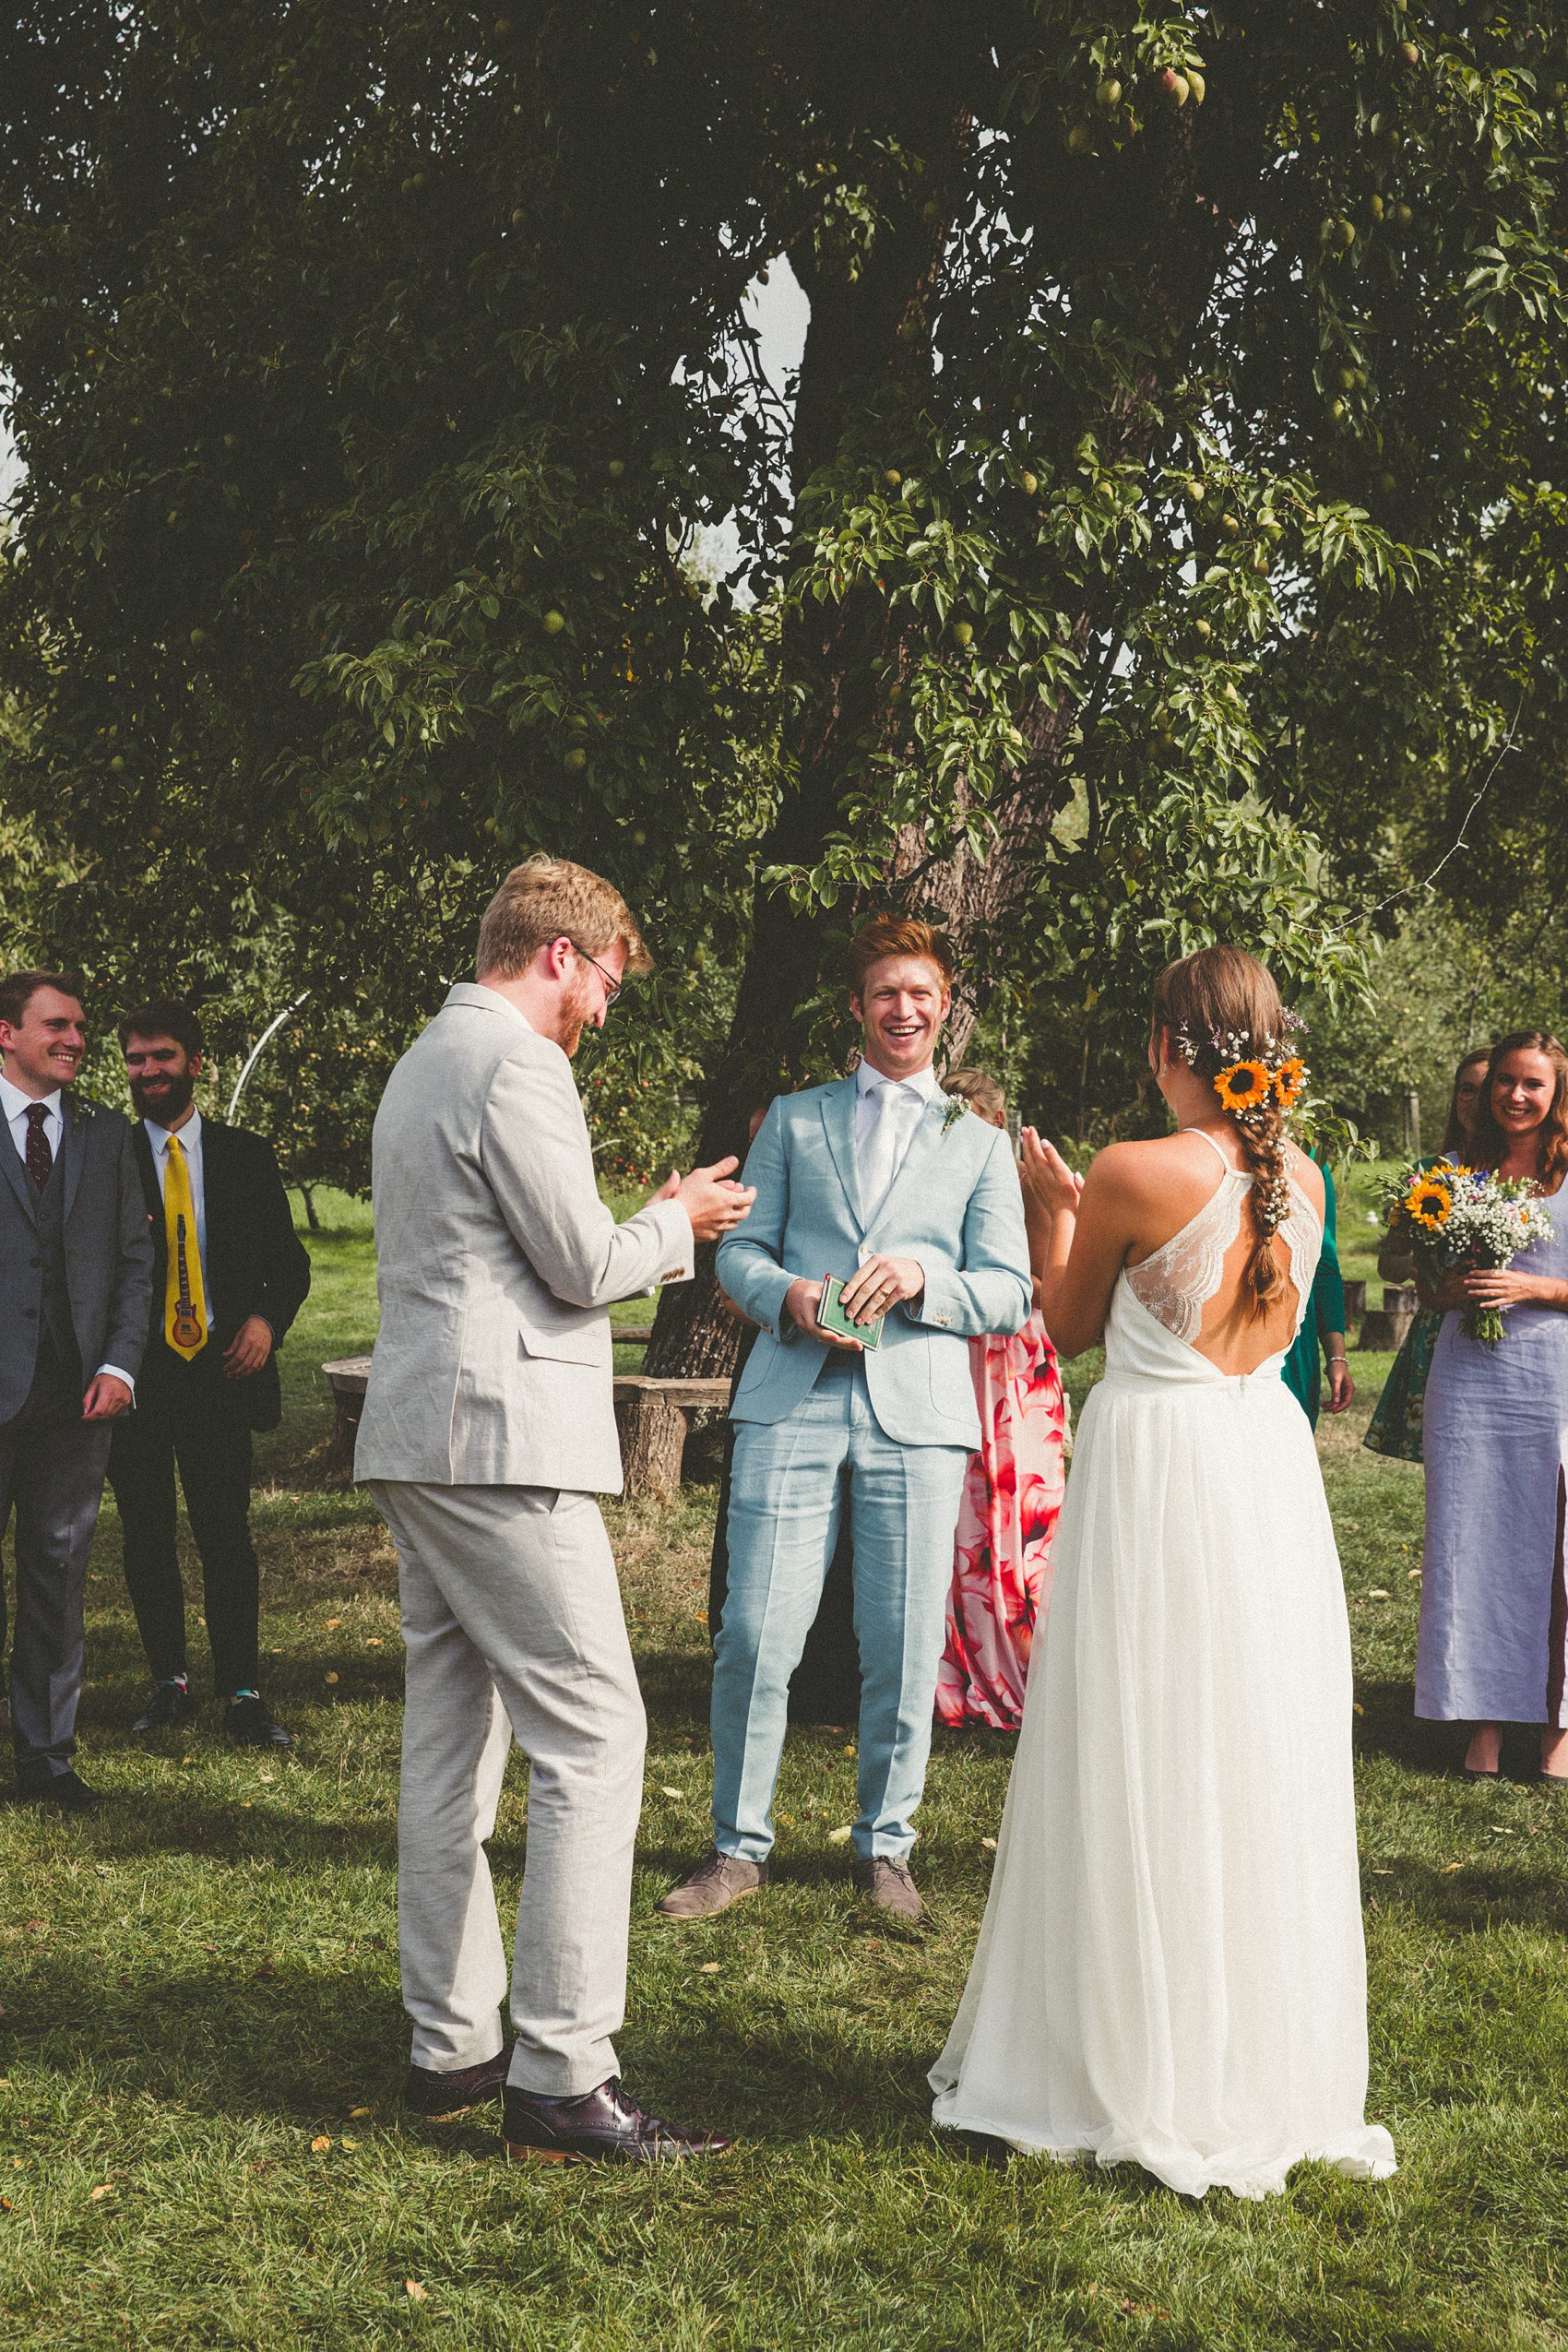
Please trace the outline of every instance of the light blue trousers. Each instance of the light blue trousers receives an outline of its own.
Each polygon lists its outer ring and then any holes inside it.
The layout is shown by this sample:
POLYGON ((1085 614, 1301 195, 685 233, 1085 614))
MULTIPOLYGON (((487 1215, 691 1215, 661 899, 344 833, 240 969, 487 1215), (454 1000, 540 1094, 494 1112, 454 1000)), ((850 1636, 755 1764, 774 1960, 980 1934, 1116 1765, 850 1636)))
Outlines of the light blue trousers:
POLYGON ((800 1407, 778 1423, 737 1424, 728 1523, 729 1585, 716 1651, 711 1712, 715 1842, 720 1852, 762 1861, 775 1842, 772 1805, 785 1734, 788 1687, 815 1616, 848 1501, 854 1548, 854 1615, 862 1674, 855 1852, 861 1858, 907 1855, 915 1840, 912 1819, 922 1795, 967 1449, 905 1445, 885 1436, 870 1405, 863 1369, 854 1359, 834 1357, 800 1407))

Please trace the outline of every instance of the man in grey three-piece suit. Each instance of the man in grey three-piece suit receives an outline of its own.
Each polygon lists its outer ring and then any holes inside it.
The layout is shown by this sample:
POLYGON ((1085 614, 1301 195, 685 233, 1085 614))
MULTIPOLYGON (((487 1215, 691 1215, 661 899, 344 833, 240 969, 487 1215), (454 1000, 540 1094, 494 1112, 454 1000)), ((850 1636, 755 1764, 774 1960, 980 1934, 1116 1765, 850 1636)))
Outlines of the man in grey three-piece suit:
POLYGON ((589 1135, 569 1063, 584 1027, 600 1027, 626 973, 650 962, 627 908, 607 882, 566 861, 535 857, 512 872, 482 919, 475 983, 459 983, 393 1072, 374 1123, 373 1182, 381 1320, 356 1446, 356 1476, 368 1483, 397 1545, 407 1660, 398 1833, 398 1921, 404 2001, 414 2027, 408 2104, 441 2115, 501 2095, 506 2152, 546 2160, 658 2161, 716 2151, 719 2135, 679 2131, 624 2097, 612 2038, 623 2020, 633 1846, 641 1806, 645 1724, 612 1555, 595 1497, 623 1484, 612 1403, 610 1303, 692 1275, 694 1241, 716 1239, 743 1218, 752 1195, 728 1179, 734 1160, 669 1181, 654 1200, 619 1225, 598 1195, 589 1135), (506 2057, 499 2012, 508 1978, 485 1852, 514 1738, 531 1764, 526 1869, 510 1977, 516 2043, 506 2057))
MULTIPOLYGON (((86 1042, 77 984, 67 975, 30 970, 0 980, 0 1537, 16 1508, 17 1610, 10 1677, 12 1729, 21 1796, 84 1812, 97 1800, 73 1768, 76 1718, 83 1675, 85 1574, 107 1466, 113 1420, 130 1407, 149 1325, 153 1252, 128 1121, 116 1111, 77 1100, 73 1089, 86 1042)), ((4 1575, 0 1574, 0 1650, 5 1645, 4 1575)))

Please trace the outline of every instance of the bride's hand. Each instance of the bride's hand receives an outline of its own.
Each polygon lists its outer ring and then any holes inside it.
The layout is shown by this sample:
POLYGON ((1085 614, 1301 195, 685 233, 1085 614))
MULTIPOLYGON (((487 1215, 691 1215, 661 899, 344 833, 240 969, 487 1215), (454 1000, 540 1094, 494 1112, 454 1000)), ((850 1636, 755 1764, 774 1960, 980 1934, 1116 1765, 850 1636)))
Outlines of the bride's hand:
POLYGON ((1083 1188, 1083 1182, 1049 1141, 1043 1140, 1032 1127, 1023 1128, 1020 1142, 1020 1177, 1027 1206, 1051 1217, 1064 1211, 1075 1211, 1083 1188))

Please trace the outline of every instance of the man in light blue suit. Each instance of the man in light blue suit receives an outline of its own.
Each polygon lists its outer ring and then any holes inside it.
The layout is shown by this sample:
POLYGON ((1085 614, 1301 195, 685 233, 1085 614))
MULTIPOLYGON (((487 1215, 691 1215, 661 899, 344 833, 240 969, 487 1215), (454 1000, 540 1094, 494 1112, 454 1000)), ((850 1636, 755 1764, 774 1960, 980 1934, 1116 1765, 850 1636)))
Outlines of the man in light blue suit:
POLYGON ((744 1170, 757 1194, 749 1222, 719 1246, 719 1281, 760 1332, 731 1408, 736 1432, 728 1526, 729 1588, 716 1646, 712 1716, 715 1849, 658 1907, 666 1918, 707 1917, 766 1884, 789 1683, 815 1614, 847 1501, 854 1545, 855 1621, 862 1671, 854 1878, 884 1907, 918 1921, 921 1905, 907 1863, 923 1785, 962 1479, 980 1436, 967 1342, 974 1336, 1020 1330, 1032 1296, 1020 1188, 1007 1137, 940 1092, 932 1062, 950 1002, 953 957, 944 934, 909 918, 878 916, 850 944, 851 1009, 864 1028, 863 1062, 852 1076, 774 1101, 744 1170), (884 1315, 875 1347, 837 1336, 818 1321, 826 1277, 844 1279, 843 1307, 869 1332, 884 1315))

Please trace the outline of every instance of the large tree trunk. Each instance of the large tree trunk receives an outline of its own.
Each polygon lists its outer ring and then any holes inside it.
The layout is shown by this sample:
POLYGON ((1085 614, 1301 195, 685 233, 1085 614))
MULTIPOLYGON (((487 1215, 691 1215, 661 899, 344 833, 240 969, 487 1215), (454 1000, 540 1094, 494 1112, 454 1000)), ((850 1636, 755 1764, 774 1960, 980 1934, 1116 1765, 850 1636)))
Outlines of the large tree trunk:
MULTIPOLYGON (((1259 159, 1241 153, 1237 125, 1211 101, 1201 141, 1194 117, 1152 126, 1134 196, 1142 217, 1135 255, 1144 337, 1152 356, 1143 380, 1124 386, 1111 409, 1082 420, 1113 459, 1148 457, 1155 445, 1159 386, 1177 368, 1209 301, 1228 244, 1252 201, 1259 159)), ((925 315, 942 253, 922 216, 901 238, 891 235, 859 285, 796 264, 813 307, 797 398, 793 463, 794 496, 835 457, 847 426, 899 367, 930 365, 925 315)), ((698 1150, 702 1162, 745 1150, 750 1113, 808 1077, 812 1000, 835 979, 827 960, 841 945, 841 918, 871 910, 841 906, 832 927, 816 909, 802 912, 783 892, 758 885, 752 939, 726 1051, 709 1088, 698 1150)), ((1036 697, 1017 717, 1029 753, 992 812, 998 833, 983 861, 968 850, 934 860, 919 826, 901 835, 875 903, 908 904, 944 921, 963 969, 974 950, 1016 918, 1035 880, 1063 794, 1063 758, 1082 711, 1075 699, 1036 697)), ((813 682, 794 750, 797 781, 757 859, 758 868, 815 865, 840 818, 840 788, 851 753, 878 715, 867 697, 867 644, 885 640, 891 621, 881 600, 852 594, 841 603, 814 604, 790 620, 784 654, 791 671, 813 682)), ((647 1357, 650 1372, 691 1376, 730 1370, 738 1343, 711 1277, 711 1252, 701 1252, 696 1283, 663 1294, 647 1357)), ((1071 640, 1080 657, 1099 638, 1108 674, 1117 642, 1117 612, 1084 610, 1073 620, 1071 640)), ((947 1043, 960 1059, 980 1006, 972 985, 956 993, 947 1043)), ((945 174, 949 189, 960 190, 970 125, 962 119, 951 125, 945 174)))

